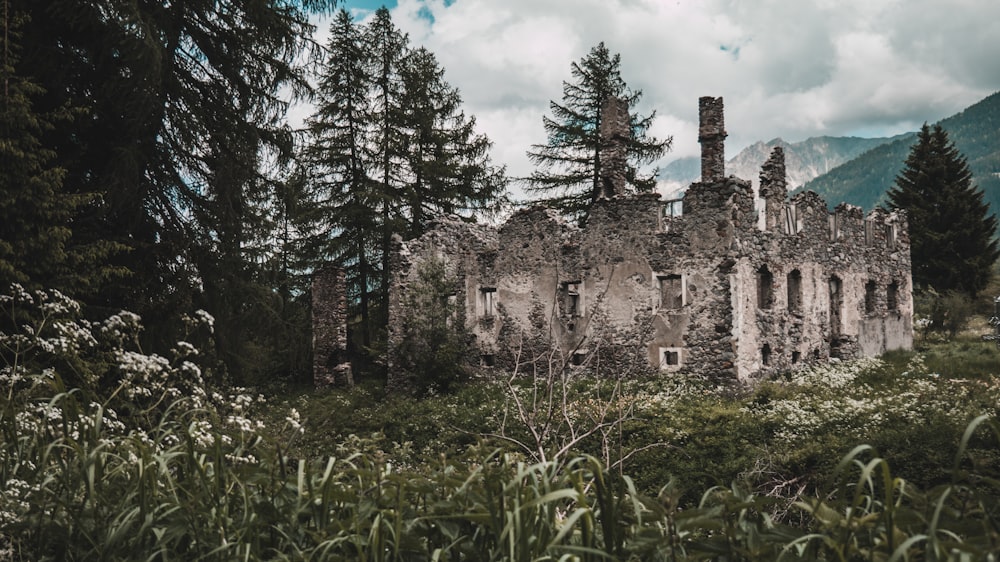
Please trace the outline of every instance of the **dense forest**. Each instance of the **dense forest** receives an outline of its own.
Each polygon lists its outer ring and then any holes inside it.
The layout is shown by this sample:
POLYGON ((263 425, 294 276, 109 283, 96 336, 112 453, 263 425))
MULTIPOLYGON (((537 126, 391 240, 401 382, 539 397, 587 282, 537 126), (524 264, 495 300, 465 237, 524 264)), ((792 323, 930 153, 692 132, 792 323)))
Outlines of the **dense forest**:
POLYGON ((4 0, 0 182, 0 287, 55 288, 79 300, 93 319, 129 309, 146 320, 142 338, 148 349, 163 349, 181 331, 180 313, 203 309, 213 315, 217 356, 231 382, 248 383, 279 375, 296 378, 309 376, 308 275, 321 263, 336 262, 348 270, 357 354, 363 358, 379 345, 386 312, 388 248, 394 235, 416 236, 435 213, 473 214, 494 211, 504 202, 505 170, 489 162, 490 141, 475 131, 475 118, 463 114, 459 92, 448 84, 432 52, 413 46, 383 8, 364 26, 342 11, 332 19, 329 45, 313 44, 310 16, 334 13, 336 0, 154 3, 4 0), (285 119, 290 104, 307 102, 317 109, 302 132, 290 128, 285 119))

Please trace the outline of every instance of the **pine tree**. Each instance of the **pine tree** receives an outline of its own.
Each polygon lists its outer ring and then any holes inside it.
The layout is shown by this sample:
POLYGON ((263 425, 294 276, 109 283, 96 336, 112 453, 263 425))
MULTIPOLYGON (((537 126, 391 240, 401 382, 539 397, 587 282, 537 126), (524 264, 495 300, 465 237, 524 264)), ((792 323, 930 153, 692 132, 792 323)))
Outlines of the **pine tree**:
POLYGON ((466 117, 462 110, 460 93, 444 80, 444 73, 433 54, 423 47, 409 53, 401 63, 402 113, 400 125, 406 139, 404 156, 409 176, 403 189, 402 212, 410 220, 405 237, 417 237, 425 231, 427 219, 439 214, 495 211, 504 201, 505 176, 503 169, 491 165, 488 152, 491 144, 487 136, 475 133, 475 119, 466 117))
POLYGON ((987 285, 993 265, 1000 256, 996 236, 997 218, 991 214, 980 189, 972 183, 972 175, 965 158, 948 138, 946 131, 939 125, 930 127, 925 123, 921 129, 902 170, 888 193, 889 207, 906 210, 910 235, 914 286, 932 288, 941 293, 954 290, 974 296, 987 285))
POLYGON ((18 22, 21 17, 10 10, 9 1, 4 0, 2 18, 2 59, 0 63, 0 210, 0 291, 4 291, 12 283, 19 283, 29 288, 56 288, 72 294, 87 293, 107 272, 97 265, 113 249, 104 244, 81 245, 74 240, 71 225, 73 217, 89 199, 88 195, 67 193, 62 182, 66 171, 55 164, 55 153, 43 145, 41 139, 56 123, 69 120, 71 116, 67 110, 44 114, 36 110, 35 102, 45 94, 44 90, 32 81, 15 73, 17 50, 14 41, 20 36, 18 22))
POLYGON ((475 119, 462 113, 460 93, 443 79, 444 73, 433 54, 424 48, 410 49, 407 36, 396 28, 387 9, 381 8, 366 26, 358 28, 346 11, 340 11, 332 27, 327 62, 320 77, 318 111, 308 119, 309 143, 303 154, 309 169, 309 196, 314 211, 302 216, 311 234, 305 250, 314 265, 334 260, 347 274, 349 298, 361 323, 351 326, 351 339, 369 349, 383 336, 387 312, 393 235, 411 238, 423 233, 430 218, 441 213, 471 214, 495 210, 504 199, 505 178, 503 169, 490 165, 488 151, 491 145, 486 137, 475 132, 475 119))
MULTIPOLYGON (((307 10, 327 10, 336 0, 283 0, 195 2, 147 2, 100 0, 8 0, 30 15, 24 29, 24 56, 17 70, 35 77, 46 94, 37 100, 40 114, 66 107, 80 107, 83 117, 46 133, 44 146, 55 153, 54 165, 65 170, 64 186, 67 193, 99 195, 73 216, 73 234, 85 242, 120 244, 130 248, 105 264, 129 271, 126 278, 104 285, 99 295, 86 300, 96 314, 128 308, 150 318, 168 318, 184 307, 202 306, 220 319, 216 330, 233 342, 244 340, 243 328, 252 327, 270 288, 262 285, 261 254, 268 249, 259 243, 266 238, 268 199, 278 164, 293 153, 292 136, 283 122, 287 108, 284 91, 305 91, 304 72, 295 64, 311 41, 307 10)), ((232 362, 244 354, 237 344, 220 352, 232 362)), ((143 334, 158 340, 156 321, 143 334)))
POLYGON ((367 348, 372 344, 372 292, 380 277, 381 262, 377 251, 382 215, 379 211, 386 202, 378 183, 370 174, 376 167, 376 154, 372 137, 374 133, 369 95, 373 85, 369 74, 370 58, 363 46, 361 31, 346 10, 340 10, 332 24, 326 62, 318 84, 317 111, 307 122, 310 141, 303 158, 309 167, 309 198, 314 204, 305 219, 311 232, 305 251, 312 259, 314 269, 327 261, 335 261, 345 270, 350 301, 357 304, 357 313, 361 320, 361 344, 367 348))
POLYGON ((613 96, 624 99, 630 109, 631 137, 626 148, 629 165, 627 176, 632 187, 641 193, 655 188, 655 172, 644 174, 638 167, 654 162, 670 148, 672 137, 662 140, 646 135, 656 113, 643 117, 631 112, 642 96, 642 92, 630 90, 620 74, 620 55, 610 53, 602 41, 578 63, 574 61, 570 67, 574 82, 563 82, 563 103, 550 102, 551 117, 542 117, 547 137, 547 144, 534 145, 528 156, 538 168, 529 179, 528 193, 543 195, 542 201, 575 218, 585 218, 587 210, 601 192, 600 128, 601 108, 606 99, 613 96))
POLYGON ((402 197, 401 186, 405 183, 404 138, 399 124, 403 110, 401 99, 400 65, 408 49, 408 37, 399 30, 392 21, 389 10, 383 6, 375 14, 363 33, 363 46, 370 54, 368 74, 372 82, 370 115, 373 137, 374 161, 369 173, 377 185, 379 217, 379 229, 376 252, 379 260, 379 299, 377 324, 382 327, 388 318, 388 295, 390 279, 390 262, 393 234, 405 231, 406 218, 400 214, 397 203, 402 197))

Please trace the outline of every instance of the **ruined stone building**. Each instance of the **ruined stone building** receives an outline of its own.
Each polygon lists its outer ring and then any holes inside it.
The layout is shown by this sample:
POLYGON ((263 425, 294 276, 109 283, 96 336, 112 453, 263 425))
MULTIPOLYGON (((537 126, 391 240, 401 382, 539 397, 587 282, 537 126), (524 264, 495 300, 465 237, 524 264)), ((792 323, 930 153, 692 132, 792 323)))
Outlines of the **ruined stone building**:
POLYGON ((408 296, 431 261, 444 265, 449 287, 443 301, 457 308, 454 319, 470 331, 475 362, 510 367, 526 360, 524 350, 544 344, 566 365, 586 365, 599 354, 640 356, 649 368, 723 382, 748 381, 768 371, 788 369, 802 363, 873 355, 912 345, 911 262, 905 216, 877 209, 864 216, 860 208, 841 203, 831 214, 824 200, 811 191, 787 198, 783 152, 777 147, 760 172, 759 198, 747 180, 725 175, 723 99, 706 97, 699 100, 702 179, 689 187, 682 200, 665 201, 657 194, 624 195, 624 140, 628 133, 627 107, 613 100, 605 106, 602 157, 605 167, 601 198, 594 203, 583 226, 570 223, 551 210, 535 206, 518 211, 499 228, 442 217, 426 234, 415 240, 397 243, 390 297, 390 348, 397 343, 411 315, 408 296))

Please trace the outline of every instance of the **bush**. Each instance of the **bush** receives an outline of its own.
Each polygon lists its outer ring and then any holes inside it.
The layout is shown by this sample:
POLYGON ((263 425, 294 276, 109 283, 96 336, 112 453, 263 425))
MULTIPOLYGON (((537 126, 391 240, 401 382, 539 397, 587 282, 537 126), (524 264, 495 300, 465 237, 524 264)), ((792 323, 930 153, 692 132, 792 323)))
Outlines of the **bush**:
POLYGON ((457 384, 468 379, 469 371, 470 335, 465 328, 464 307, 459 306, 453 297, 457 294, 456 282, 448 277, 444 263, 436 260, 426 260, 417 267, 417 276, 405 296, 407 317, 399 343, 393 351, 393 366, 401 372, 390 373, 390 377, 412 388, 420 395, 448 392, 457 384))

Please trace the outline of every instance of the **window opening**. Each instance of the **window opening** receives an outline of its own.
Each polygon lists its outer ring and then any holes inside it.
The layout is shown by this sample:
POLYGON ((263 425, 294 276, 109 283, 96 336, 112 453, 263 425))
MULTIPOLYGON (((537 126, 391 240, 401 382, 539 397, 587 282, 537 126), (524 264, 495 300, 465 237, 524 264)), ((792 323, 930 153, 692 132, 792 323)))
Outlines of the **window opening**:
POLYGON ((832 276, 829 280, 829 314, 831 337, 831 345, 840 336, 841 332, 842 285, 840 278, 836 276, 832 276))
POLYGON ((889 311, 894 312, 898 311, 898 293, 899 287, 898 282, 894 281, 888 285, 886 293, 887 307, 889 311))
POLYGON ((840 239, 842 234, 842 225, 841 216, 837 214, 833 214, 828 216, 828 221, 830 233, 830 240, 835 241, 840 239))
POLYGON ((876 307, 876 285, 874 281, 868 281, 865 285, 865 310, 866 314, 874 314, 876 307))
POLYGON ((684 304, 683 293, 683 280, 681 275, 672 274, 665 276, 659 277, 660 289, 661 308, 666 309, 677 309, 682 308, 684 304))
POLYGON ((890 223, 885 226, 885 245, 891 250, 896 249, 896 236, 900 233, 896 228, 896 223, 890 223))
POLYGON ((770 366, 771 360, 771 348, 769 344, 764 344, 761 350, 761 357, 762 365, 766 367, 766 366, 770 366))
POLYGON ((784 227, 785 233, 791 235, 796 234, 802 229, 800 224, 796 206, 793 204, 789 204, 784 207, 784 227))
POLYGON ((565 315, 572 317, 576 317, 581 315, 580 293, 579 288, 579 281, 562 283, 563 297, 563 310, 565 315))
POLYGON ((682 348, 664 348, 659 348, 660 356, 659 360, 661 370, 678 370, 683 363, 682 348))
POLYGON ((801 352, 797 351, 793 351, 792 354, 791 358, 791 362, 792 364, 796 364, 800 362, 801 358, 801 352))
POLYGON ((670 350, 665 350, 663 360, 665 365, 674 366, 679 364, 679 352, 670 350))
POLYGON ((757 305, 759 309, 770 309, 773 302, 773 286, 774 282, 773 275, 769 270, 765 264, 757 271, 757 305))
POLYGON ((494 317, 496 301, 496 287, 480 287, 481 317, 486 318, 494 317))
POLYGON ((802 279, 800 271, 796 269, 788 273, 787 278, 787 290, 788 310, 791 312, 800 312, 802 305, 802 279))

